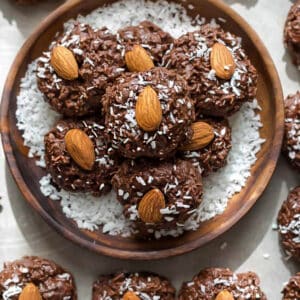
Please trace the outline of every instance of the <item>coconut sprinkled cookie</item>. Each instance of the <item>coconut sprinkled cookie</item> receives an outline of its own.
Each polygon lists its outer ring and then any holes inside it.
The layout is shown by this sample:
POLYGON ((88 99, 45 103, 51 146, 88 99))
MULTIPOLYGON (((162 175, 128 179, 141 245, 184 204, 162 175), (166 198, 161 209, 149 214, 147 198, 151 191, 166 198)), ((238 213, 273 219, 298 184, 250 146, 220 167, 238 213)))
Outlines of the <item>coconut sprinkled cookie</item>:
POLYGON ((300 68, 300 0, 297 0, 293 5, 290 10, 285 24, 284 33, 284 42, 292 57, 293 61, 294 64, 300 68))
POLYGON ((279 231, 282 239, 282 243, 288 255, 292 256, 298 260, 300 260, 300 187, 297 187, 291 190, 287 198, 284 202, 280 210, 278 215, 278 219, 279 231))
POLYGON ((259 299, 263 300, 267 299, 260 287, 260 281, 258 277, 255 273, 251 272, 236 274, 229 269, 217 268, 209 268, 203 270, 190 281, 183 284, 179 293, 178 300, 209 300, 213 299, 220 300, 226 299, 227 300, 255 300, 259 299))
POLYGON ((289 281, 285 286, 282 292, 283 295, 282 300, 293 300, 300 299, 300 273, 295 274, 297 275, 291 277, 289 281))
POLYGON ((38 83, 39 88, 53 109, 60 113, 70 117, 77 117, 101 112, 101 98, 104 93, 107 86, 110 83, 125 70, 125 62, 122 56, 122 46, 118 44, 116 37, 106 28, 95 30, 86 24, 77 22, 69 31, 57 37, 50 47, 50 51, 44 53, 39 59, 37 71, 38 83))
POLYGON ((241 39, 228 32, 226 32, 220 27, 207 24, 201 27, 198 31, 188 33, 175 40, 173 48, 164 56, 164 65, 169 68, 177 70, 187 81, 191 94, 191 98, 195 101, 196 113, 198 117, 202 114, 217 116, 228 116, 238 111, 243 103, 255 98, 257 87, 257 73, 247 56, 241 44, 241 39))
POLYGON ((92 300, 131 300, 175 300, 175 289, 169 281, 165 278, 152 273, 123 273, 119 273, 107 276, 102 276, 93 284, 93 291, 92 300))
POLYGON ((115 152, 105 140, 104 131, 104 126, 96 119, 89 119, 77 121, 71 120, 61 120, 55 126, 45 137, 45 154, 47 169, 57 186, 66 190, 76 192, 90 192, 97 196, 102 195, 110 191, 111 187, 110 181, 119 164, 119 160, 114 153, 115 152))
POLYGON ((179 160, 175 161, 164 161, 162 162, 142 159, 137 161, 125 161, 111 181, 117 194, 117 198, 124 207, 124 213, 126 217, 132 221, 138 235, 142 237, 146 237, 154 235, 158 239, 165 231, 170 231, 179 229, 183 227, 184 223, 200 204, 202 200, 202 184, 201 175, 191 162, 179 160))
POLYGON ((231 147, 231 129, 227 120, 218 118, 206 118, 208 119, 203 119, 194 123, 191 128, 196 135, 198 130, 200 131, 199 140, 201 137, 201 133, 203 136, 202 140, 204 144, 199 143, 198 148, 197 145, 188 143, 182 145, 181 151, 179 151, 179 156, 186 160, 188 160, 192 162, 194 166, 198 168, 202 175, 202 176, 206 176, 215 171, 225 166, 227 162, 227 157, 230 151, 231 147), (203 132, 207 132, 204 137, 203 132), (211 136, 207 134, 211 132, 211 136))
POLYGON ((298 171, 300 168, 300 90, 296 94, 288 96, 285 101, 285 127, 283 147, 283 151, 294 168, 295 167, 298 171))
POLYGON ((115 84, 107 89, 106 93, 103 99, 104 103, 105 123, 108 135, 112 143, 112 147, 118 150, 121 155, 130 158, 144 157, 161 158, 165 158, 171 155, 176 149, 183 139, 190 139, 188 128, 194 120, 194 107, 192 102, 188 95, 186 83, 184 79, 178 75, 176 71, 170 70, 163 68, 155 68, 145 72, 135 73, 128 73, 118 78, 115 84))
POLYGON ((153 59, 154 65, 159 66, 165 53, 170 47, 173 42, 173 39, 170 34, 162 30, 161 28, 149 21, 144 21, 136 26, 130 26, 123 28, 118 31, 119 42, 125 47, 125 51, 131 51, 135 45, 139 45, 145 49, 145 50, 151 57, 153 59))
POLYGON ((4 300, 20 300, 33 299, 56 300, 60 300, 64 299, 75 300, 77 299, 77 295, 75 283, 72 274, 66 271, 61 267, 49 260, 33 256, 26 256, 19 260, 7 263, 4 264, 4 268, 0 273, 0 298, 4 300))

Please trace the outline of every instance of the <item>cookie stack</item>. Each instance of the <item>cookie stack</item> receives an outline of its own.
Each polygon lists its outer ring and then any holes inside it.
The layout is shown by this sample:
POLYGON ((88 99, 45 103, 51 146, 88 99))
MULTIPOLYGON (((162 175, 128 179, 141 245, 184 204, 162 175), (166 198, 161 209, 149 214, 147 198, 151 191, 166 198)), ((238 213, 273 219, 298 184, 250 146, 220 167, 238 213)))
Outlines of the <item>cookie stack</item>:
POLYGON ((162 232, 179 229, 202 202, 202 177, 216 171, 225 165, 231 146, 231 130, 227 118, 239 110, 242 104, 253 99, 257 89, 257 74, 241 45, 240 39, 217 25, 207 24, 197 31, 188 33, 176 39, 151 22, 145 21, 137 25, 121 28, 115 35, 107 28, 93 28, 86 24, 77 22, 66 32, 56 37, 49 50, 39 58, 36 73, 40 90, 51 107, 62 115, 61 119, 45 137, 45 148, 47 169, 57 187, 73 192, 84 192, 99 196, 104 195, 114 188, 119 202, 124 206, 124 215, 131 223, 136 236, 143 238, 159 237, 162 232))

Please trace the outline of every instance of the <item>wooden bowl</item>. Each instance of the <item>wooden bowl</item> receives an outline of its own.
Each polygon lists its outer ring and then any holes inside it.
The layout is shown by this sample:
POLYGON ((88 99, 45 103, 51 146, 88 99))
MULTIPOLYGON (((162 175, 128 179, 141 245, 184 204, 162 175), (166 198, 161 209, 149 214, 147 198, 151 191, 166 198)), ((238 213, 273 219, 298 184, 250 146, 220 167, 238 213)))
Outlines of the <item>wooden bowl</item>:
MULTIPOLYGON (((28 149, 23 146, 23 140, 16 126, 16 97, 19 91, 20 80, 24 75, 27 65, 41 54, 48 46, 57 31, 62 29, 62 24, 79 13, 85 14, 102 5, 113 2, 108 0, 70 0, 60 7, 45 19, 22 47, 14 62, 7 79, 4 89, 1 106, 1 127, 3 147, 9 167, 16 182, 24 197, 30 204, 48 223, 65 237, 82 246, 99 253, 123 259, 146 260, 159 259, 179 255, 194 250, 215 238, 226 231, 247 213, 264 191, 274 171, 280 151, 283 134, 284 114, 282 90, 278 75, 270 56, 259 37, 241 17, 220 0, 188 0, 181 3, 185 6, 192 3, 196 9, 187 11, 193 16, 199 14, 208 18, 227 18, 224 28, 243 38, 243 44, 259 74, 258 100, 262 108, 261 117, 264 126, 261 130, 261 136, 267 140, 258 154, 258 159, 252 168, 250 177, 245 188, 231 199, 225 212, 211 220, 203 223, 197 231, 187 233, 177 238, 168 238, 157 241, 140 241, 102 234, 100 231, 92 232, 78 229, 72 220, 66 218, 63 213, 58 202, 52 201, 43 196, 39 187, 39 180, 46 172, 36 166, 34 160, 27 157, 28 149)), ((179 0, 171 0, 175 2, 182 2, 179 0)))

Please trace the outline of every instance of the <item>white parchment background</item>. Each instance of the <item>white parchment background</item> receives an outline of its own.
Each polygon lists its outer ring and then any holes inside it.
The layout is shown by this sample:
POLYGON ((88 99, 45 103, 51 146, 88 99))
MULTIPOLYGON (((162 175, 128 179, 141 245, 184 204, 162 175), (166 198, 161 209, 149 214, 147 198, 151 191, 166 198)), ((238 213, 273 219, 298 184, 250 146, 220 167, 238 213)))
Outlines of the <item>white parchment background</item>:
MULTIPOLYGON (((99 274, 112 272, 121 269, 154 271, 169 277, 177 287, 184 280, 188 280, 203 267, 210 266, 229 267, 238 271, 254 270, 261 276, 262 286, 270 300, 281 300, 280 292, 284 283, 289 279, 290 275, 299 270, 299 265, 290 261, 285 261, 281 252, 277 232, 272 230, 272 226, 276 219, 277 212, 289 189, 299 183, 299 175, 291 170, 285 159, 281 158, 278 167, 270 184, 263 196, 247 216, 224 235, 206 246, 192 253, 179 257, 161 261, 151 262, 140 262, 122 261, 97 255, 74 245, 61 237, 55 232, 26 204, 13 181, 5 163, 3 152, 1 147, 0 158, 0 204, 4 207, 0 217, 0 265, 7 260, 12 260, 27 254, 39 255, 53 259, 67 268, 74 273, 78 285, 79 299, 90 299, 92 282, 99 274), (227 245, 224 250, 221 246, 227 245)), ((288 0, 225 0, 228 4, 241 14, 257 31, 267 46, 276 65, 283 84, 284 94, 293 93, 300 88, 300 73, 291 64, 282 44, 282 31, 287 13, 292 2, 288 0)), ((45 16, 61 2, 55 0, 50 0, 32 8, 18 7, 12 4, 13 0, 0 0, 0 93, 14 57, 26 38, 45 16)))

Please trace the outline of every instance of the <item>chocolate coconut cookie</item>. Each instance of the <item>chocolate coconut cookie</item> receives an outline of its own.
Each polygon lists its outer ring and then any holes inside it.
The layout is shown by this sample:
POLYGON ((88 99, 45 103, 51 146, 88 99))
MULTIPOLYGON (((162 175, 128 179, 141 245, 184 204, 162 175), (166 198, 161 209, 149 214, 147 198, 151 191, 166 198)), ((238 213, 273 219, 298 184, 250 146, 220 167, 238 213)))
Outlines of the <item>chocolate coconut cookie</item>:
POLYGON ((251 272, 236 274, 229 269, 215 268, 209 268, 203 270, 190 281, 183 284, 179 293, 178 300, 196 300, 227 299, 246 300, 267 299, 265 295, 260 288, 260 281, 258 277, 255 273, 251 272))
POLYGON ((105 115, 106 130, 114 148, 118 150, 123 156, 130 158, 144 157, 159 158, 165 158, 174 152, 182 140, 190 138, 188 128, 194 120, 194 108, 192 102, 188 96, 187 91, 186 82, 178 75, 176 71, 163 68, 155 68, 149 71, 138 73, 128 73, 121 76, 113 86, 109 87, 103 99, 105 115))
POLYGON ((291 300, 300 299, 300 273, 297 273, 295 276, 291 277, 289 281, 284 288, 282 292, 283 296, 282 300, 291 300))
POLYGON ((135 45, 139 45, 143 47, 147 52, 153 60, 154 64, 158 66, 161 64, 163 56, 173 42, 173 38, 171 37, 169 33, 163 31, 161 28, 149 21, 142 21, 139 25, 135 26, 130 26, 123 28, 118 31, 119 38, 119 42, 124 46, 126 51, 131 51, 135 45))
POLYGON ((213 133, 212 141, 208 140, 208 145, 202 148, 189 150, 189 144, 181 146, 184 151, 179 152, 179 156, 186 160, 188 160, 192 162, 194 166, 198 168, 203 176, 206 176, 215 171, 225 166, 227 162, 227 157, 231 149, 231 129, 227 120, 226 119, 212 118, 207 118, 209 119, 204 119, 193 124, 196 130, 201 130, 205 127, 210 126, 213 133))
POLYGON ((294 64, 300 68, 300 0, 296 0, 296 1, 293 5, 290 10, 285 24, 284 35, 284 42, 292 57, 293 61, 294 64))
POLYGON ((290 255, 300 261, 300 187, 297 187, 291 190, 287 198, 284 202, 280 210, 278 215, 278 219, 279 231, 281 235, 283 247, 284 247, 288 255, 290 255))
POLYGON ((175 289, 167 279, 158 275, 150 273, 117 273, 117 274, 106 276, 102 276, 94 283, 93 287, 93 291, 92 300, 104 300, 108 299, 113 300, 141 300, 148 299, 171 300, 175 299, 175 289))
POLYGON ((51 175, 53 180, 58 187, 69 191, 78 192, 90 192, 96 196, 104 194, 111 190, 111 186, 110 181, 119 164, 119 160, 114 153, 114 150, 106 142, 104 136, 104 126, 100 125, 95 119, 80 120, 82 121, 64 120, 60 120, 50 132, 45 137, 45 155, 47 170, 51 175))
POLYGON ((116 37, 106 28, 95 30, 86 24, 79 23, 75 23, 74 27, 65 33, 57 37, 55 41, 51 44, 51 50, 47 52, 39 59, 37 71, 38 83, 39 88, 53 109, 67 116, 82 116, 95 113, 100 113, 101 109, 101 98, 104 93, 107 86, 109 84, 125 70, 125 62, 122 56, 122 48, 118 43, 116 37))
POLYGON ((146 238, 153 235, 158 238, 166 232, 182 228, 185 222, 200 204, 202 200, 202 184, 201 175, 191 162, 180 160, 174 162, 166 161, 161 162, 142 159, 135 161, 125 161, 112 179, 113 188, 116 190, 117 198, 124 207, 124 215, 133 222, 137 235, 146 238))
POLYGON ((2 272, 0 272, 0 298, 13 300, 24 299, 39 299, 60 300, 65 299, 76 300, 77 298, 76 286, 72 275, 53 262, 45 259, 33 256, 26 256, 19 260, 7 263, 4 264, 4 268, 2 272))
POLYGON ((198 118, 201 114, 216 116, 228 116, 238 111, 243 103, 255 98, 257 87, 257 73, 247 56, 241 45, 241 39, 228 32, 225 32, 221 27, 217 27, 206 24, 200 30, 182 35, 181 37, 174 41, 174 47, 164 56, 164 65, 169 68, 174 69, 182 75, 187 80, 190 90, 192 99, 195 101, 196 115, 198 118))
POLYGON ((294 95, 290 95, 286 98, 285 103, 285 129, 283 147, 283 151, 291 163, 293 167, 300 171, 300 90, 294 95))

